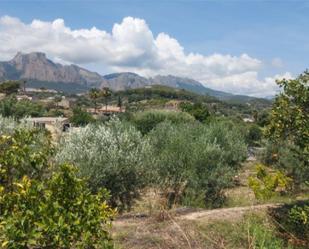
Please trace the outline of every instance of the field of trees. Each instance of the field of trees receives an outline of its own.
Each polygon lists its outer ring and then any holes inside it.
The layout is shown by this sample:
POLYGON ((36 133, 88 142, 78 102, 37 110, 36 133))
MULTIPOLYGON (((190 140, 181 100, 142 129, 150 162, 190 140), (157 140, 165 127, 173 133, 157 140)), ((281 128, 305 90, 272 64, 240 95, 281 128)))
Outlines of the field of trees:
POLYGON ((59 108, 56 97, 53 104, 45 104, 39 100, 54 94, 48 93, 35 93, 38 101, 16 100, 19 84, 15 82, 0 83, 0 92, 7 94, 0 102, 0 248, 218 248, 309 248, 309 72, 305 72, 295 79, 278 81, 282 91, 272 102, 258 99, 249 103, 233 103, 223 102, 208 96, 201 96, 187 91, 155 86, 150 89, 136 89, 117 92, 94 89, 84 96, 67 96, 76 98, 75 105, 67 110, 59 108), (62 116, 69 117, 74 127, 55 140, 47 130, 33 127, 25 117, 62 116), (87 112, 85 108, 109 105, 113 104, 127 111, 116 115, 97 117, 87 112), (176 102, 177 106, 171 110, 169 106, 176 102), (243 121, 249 117, 253 120, 249 123, 243 121))

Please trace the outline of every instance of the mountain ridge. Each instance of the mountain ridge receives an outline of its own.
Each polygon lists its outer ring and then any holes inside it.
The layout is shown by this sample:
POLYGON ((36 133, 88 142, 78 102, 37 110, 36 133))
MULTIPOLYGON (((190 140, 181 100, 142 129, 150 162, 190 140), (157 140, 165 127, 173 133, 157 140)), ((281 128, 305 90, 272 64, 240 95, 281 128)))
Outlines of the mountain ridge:
POLYGON ((53 88, 61 88, 61 91, 75 92, 84 91, 91 88, 97 88, 108 87, 116 91, 128 89, 145 87, 149 85, 163 85, 191 91, 200 94, 204 94, 215 97, 222 100, 239 99, 256 99, 253 97, 242 95, 234 95, 234 94, 216 90, 206 87, 201 83, 195 80, 188 78, 170 75, 158 75, 153 77, 147 78, 131 72, 125 72, 108 74, 103 76, 97 73, 88 70, 73 64, 69 65, 64 65, 54 62, 46 57, 44 53, 40 52, 24 53, 18 52, 12 60, 0 62, 0 81, 9 80, 27 80, 30 86, 53 88))

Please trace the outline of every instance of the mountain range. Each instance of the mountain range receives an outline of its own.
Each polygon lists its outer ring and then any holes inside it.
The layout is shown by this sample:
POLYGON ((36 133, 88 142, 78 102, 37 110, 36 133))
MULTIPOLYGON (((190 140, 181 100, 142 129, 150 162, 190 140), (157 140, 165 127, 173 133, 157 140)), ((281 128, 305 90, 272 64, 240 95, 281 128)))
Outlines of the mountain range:
POLYGON ((87 70, 76 65, 63 65, 49 60, 44 53, 38 52, 34 52, 26 54, 18 52, 14 58, 8 61, 0 62, 0 81, 11 80, 27 80, 27 85, 31 87, 42 87, 74 93, 87 91, 91 88, 97 88, 108 87, 115 91, 133 88, 139 88, 151 85, 163 85, 175 88, 184 89, 200 94, 206 94, 222 100, 234 100, 247 101, 255 98, 242 95, 236 95, 229 93, 215 90, 206 87, 201 83, 195 80, 171 75, 163 76, 159 75, 151 78, 146 78, 132 72, 115 73, 102 76, 98 73, 87 70))

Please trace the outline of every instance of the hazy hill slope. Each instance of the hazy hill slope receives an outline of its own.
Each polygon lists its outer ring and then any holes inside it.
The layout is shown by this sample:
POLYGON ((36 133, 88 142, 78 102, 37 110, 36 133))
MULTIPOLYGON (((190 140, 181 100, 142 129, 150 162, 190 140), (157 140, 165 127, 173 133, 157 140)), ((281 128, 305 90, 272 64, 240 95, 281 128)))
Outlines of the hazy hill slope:
POLYGON ((92 86, 99 86, 102 82, 102 77, 98 74, 79 67, 75 65, 62 65, 54 62, 46 58, 46 55, 43 53, 36 52, 27 54, 19 53, 11 60, 6 62, 0 62, 0 80, 15 79, 26 79, 34 81, 43 82, 55 82, 70 83, 74 83, 91 87, 92 86))
POLYGON ((103 76, 104 81, 102 82, 101 87, 109 87, 114 90, 122 90, 143 87, 150 84, 150 81, 146 78, 138 75, 138 74, 127 72, 123 72, 125 73, 118 73, 110 74, 103 76))
POLYGON ((17 53, 15 57, 10 61, 0 62, 0 81, 26 79, 31 87, 44 87, 67 92, 83 92, 88 90, 93 87, 97 88, 108 87, 115 91, 128 89, 141 88, 150 85, 163 85, 179 89, 183 89, 194 92, 201 95, 207 95, 215 97, 221 100, 234 101, 244 103, 256 98, 240 95, 235 95, 205 87, 202 83, 192 79, 170 75, 164 76, 159 75, 151 78, 147 78, 131 72, 115 73, 102 76, 95 72, 90 71, 75 65, 62 65, 49 60, 44 53, 38 52, 35 52, 26 54, 22 53, 17 53))

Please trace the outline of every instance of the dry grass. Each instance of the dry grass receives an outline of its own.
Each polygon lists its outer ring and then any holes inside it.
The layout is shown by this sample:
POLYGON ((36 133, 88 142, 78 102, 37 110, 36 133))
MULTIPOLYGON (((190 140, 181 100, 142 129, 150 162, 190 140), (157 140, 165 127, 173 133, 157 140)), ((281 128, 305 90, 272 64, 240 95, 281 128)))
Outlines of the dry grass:
MULTIPOLYGON (((183 249, 200 249, 204 248, 211 249, 240 249, 261 248, 254 245, 256 238, 249 228, 255 225, 254 220, 247 218, 248 214, 259 214, 257 230, 263 237, 264 229, 268 229, 266 234, 274 232, 268 219, 266 214, 266 210, 275 203, 285 203, 295 200, 296 196, 290 197, 278 197, 268 201, 269 205, 256 200, 253 192, 248 186, 247 178, 255 173, 254 166, 256 161, 245 163, 238 177, 239 183, 237 186, 226 191, 227 201, 226 208, 213 210, 200 210, 185 208, 181 210, 177 209, 170 210, 169 212, 165 211, 165 201, 162 197, 159 192, 153 189, 149 189, 144 192, 141 199, 135 204, 132 210, 129 214, 125 214, 123 218, 119 217, 113 224, 112 234, 116 244, 116 248, 123 249, 183 249)), ((270 237, 269 242, 276 241, 276 237, 270 237)), ((265 238, 260 236, 259 241, 265 238)), ((279 247, 270 247, 276 249, 279 247)))
MULTIPOLYGON (((197 249, 223 249, 227 248, 244 249, 250 248, 250 244, 252 239, 252 234, 248 235, 245 227, 248 222, 247 215, 254 212, 247 211, 234 215, 232 219, 217 215, 217 220, 206 216, 195 219, 180 219, 180 217, 175 217, 169 216, 168 219, 160 222, 156 217, 151 217, 140 219, 133 219, 135 218, 115 221, 113 229, 113 236, 116 243, 116 248, 129 249, 188 249, 192 248, 197 249)), ((261 216, 265 216, 264 211, 254 211, 261 216)))

